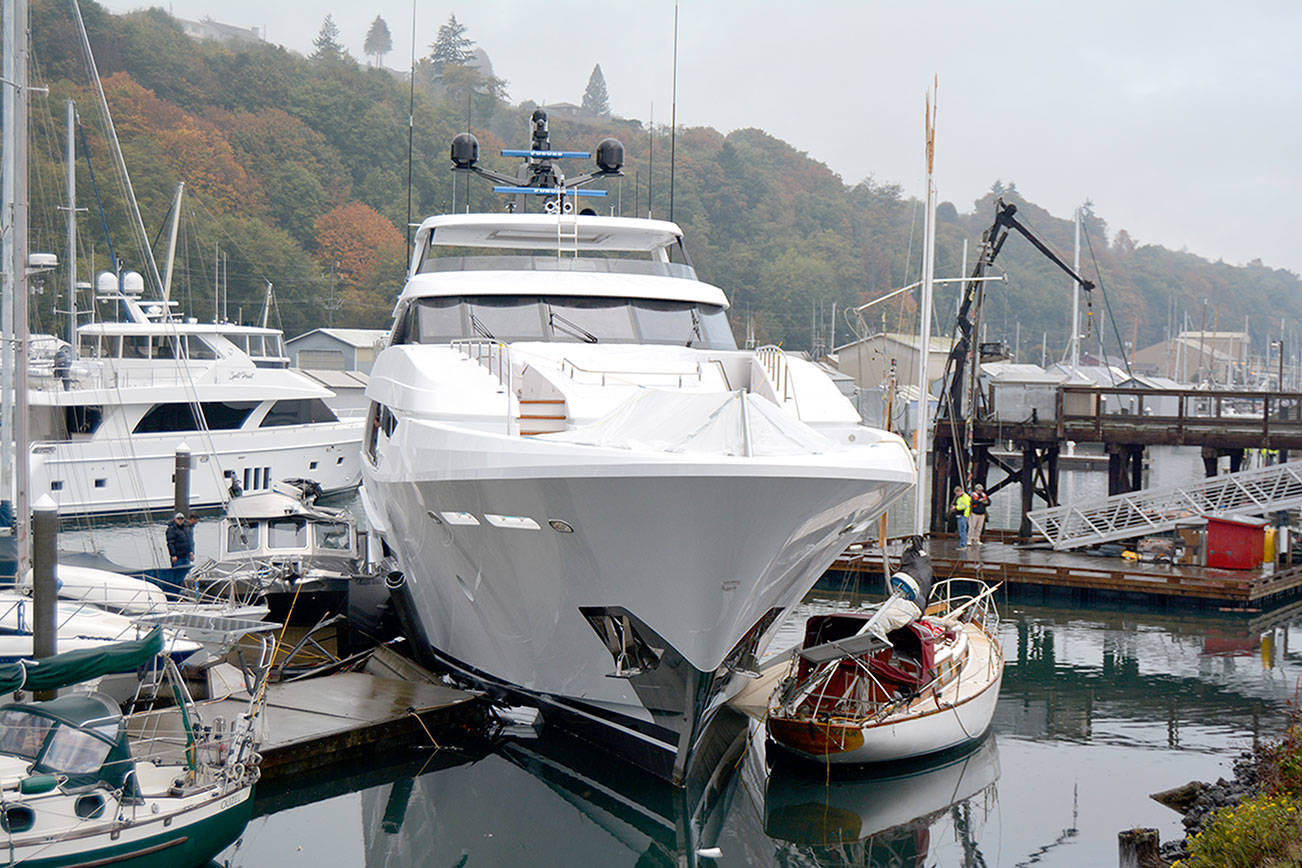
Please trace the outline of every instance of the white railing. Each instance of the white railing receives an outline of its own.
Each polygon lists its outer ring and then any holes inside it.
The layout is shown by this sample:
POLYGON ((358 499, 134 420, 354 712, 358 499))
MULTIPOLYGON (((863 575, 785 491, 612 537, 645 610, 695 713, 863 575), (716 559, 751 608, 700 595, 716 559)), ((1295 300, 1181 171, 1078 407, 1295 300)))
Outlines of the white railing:
POLYGON ((572 380, 578 379, 578 375, 583 375, 604 386, 612 383, 634 385, 674 385, 678 388, 683 388, 693 380, 698 386, 703 380, 702 366, 699 362, 687 369, 677 371, 671 370, 646 370, 600 369, 585 368, 566 358, 561 361, 561 371, 572 380))
POLYGON ((755 350, 755 357, 769 378, 780 403, 784 405, 789 401, 795 406, 797 417, 799 414, 799 404, 794 384, 791 377, 790 365, 785 353, 780 347, 773 345, 764 345, 755 350))
POLYGON ((1302 460, 1213 477, 1179 487, 1139 491, 1116 495, 1089 505, 1067 505, 1036 510, 1026 514, 1033 525, 1058 551, 1173 530, 1182 519, 1200 516, 1250 515, 1261 516, 1302 506, 1302 460))
POLYGON ((505 415, 508 435, 512 433, 514 415, 510 410, 511 397, 515 394, 511 359, 509 345, 495 339, 479 338, 469 338, 450 341, 450 346, 456 351, 487 369, 488 373, 496 378, 505 391, 508 405, 505 415))

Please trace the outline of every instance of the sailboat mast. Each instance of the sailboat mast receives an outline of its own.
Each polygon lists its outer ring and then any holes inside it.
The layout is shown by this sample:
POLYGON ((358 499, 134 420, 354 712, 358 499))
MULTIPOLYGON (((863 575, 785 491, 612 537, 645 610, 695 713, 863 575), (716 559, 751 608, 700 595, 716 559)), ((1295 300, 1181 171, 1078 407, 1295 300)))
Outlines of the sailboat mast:
POLYGON ((914 530, 917 535, 927 534, 930 500, 929 481, 929 460, 931 433, 928 405, 928 369, 931 326, 934 267, 936 192, 933 181, 934 145, 934 108, 930 95, 927 101, 925 126, 926 148, 926 174, 927 194, 923 257, 920 313, 921 317, 917 377, 918 399, 917 434, 918 451, 916 473, 914 530))
MULTIPOLYGON (((6 338, 13 334, 13 298, 17 272, 12 266, 15 259, 12 208, 15 175, 13 154, 15 95, 15 39, 14 4, 7 0, 1 18, 3 30, 0 48, 3 81, 0 85, 0 100, 2 104, 0 123, 4 137, 0 167, 0 186, 3 192, 3 218, 0 223, 3 228, 0 244, 0 273, 3 277, 3 290, 0 294, 0 338, 6 338)), ((11 520, 13 489, 13 349, 10 340, 0 339, 0 510, 6 522, 11 520)))
MULTIPOLYGON (((1079 368, 1080 361, 1079 344, 1080 331, 1079 314, 1079 304, 1080 286, 1079 281, 1073 279, 1072 291, 1073 297, 1070 345, 1071 349, 1070 360, 1073 373, 1079 368)), ((1075 234, 1073 264, 1073 270, 1075 274, 1080 275, 1080 248, 1081 210, 1079 206, 1075 212, 1075 234)))
POLYGON ((76 114, 74 102, 69 99, 66 104, 66 146, 65 151, 66 173, 67 219, 66 249, 65 256, 67 271, 67 308, 68 312, 67 339, 70 345, 70 356, 75 359, 78 355, 76 294, 77 275, 76 262, 77 227, 76 218, 76 210, 75 126, 76 114))
MULTIPOLYGON (((6 69, 6 96, 12 99, 12 108, 5 129, 5 149, 6 175, 10 181, 7 191, 11 258, 4 264, 9 276, 7 287, 12 303, 12 341, 6 342, 9 366, 12 370, 12 427, 15 458, 13 469, 14 536, 16 545, 16 576, 23 576, 31 564, 28 451, 29 431, 27 414, 28 330, 27 320, 28 226, 27 132, 28 126, 28 0, 10 0, 5 18, 4 57, 13 59, 12 69, 6 69)), ((1 451, 10 452, 9 443, 5 442, 1 451)))
POLYGON ((169 232, 168 250, 165 265, 165 271, 163 281, 163 299, 166 303, 170 298, 170 294, 174 264, 175 249, 178 232, 184 186, 184 182, 179 182, 174 202, 172 220, 169 232))

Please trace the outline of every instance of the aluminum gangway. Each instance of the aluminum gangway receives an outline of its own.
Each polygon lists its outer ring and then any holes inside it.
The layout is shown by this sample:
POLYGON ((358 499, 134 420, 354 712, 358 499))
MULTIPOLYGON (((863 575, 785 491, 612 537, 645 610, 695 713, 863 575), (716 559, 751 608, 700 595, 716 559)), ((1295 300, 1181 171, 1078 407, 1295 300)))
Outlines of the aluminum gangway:
POLYGON ((1302 464, 1301 460, 1208 478, 1188 485, 1159 489, 1147 489, 1116 495, 1091 503, 1052 507, 1028 512, 1027 517, 1038 532, 1048 539, 1055 550, 1063 550, 1172 530, 1181 520, 1196 516, 1265 515, 1302 506, 1302 464))

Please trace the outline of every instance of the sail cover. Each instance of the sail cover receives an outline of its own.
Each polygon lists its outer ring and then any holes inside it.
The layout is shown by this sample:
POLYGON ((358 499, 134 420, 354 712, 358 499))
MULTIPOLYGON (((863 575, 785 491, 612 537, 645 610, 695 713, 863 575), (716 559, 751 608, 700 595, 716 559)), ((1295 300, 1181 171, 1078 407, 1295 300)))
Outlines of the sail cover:
POLYGON ((832 442, 764 397, 741 391, 726 393, 690 393, 648 389, 635 394, 604 417, 591 424, 552 434, 540 435, 537 439, 563 441, 593 446, 690 454, 771 456, 820 454, 837 448, 832 442))
POLYGON ((0 694, 9 693, 19 689, 31 691, 53 690, 80 683, 105 675, 133 671, 152 662, 163 650, 163 629, 157 626, 141 639, 106 644, 101 647, 71 651, 38 660, 27 660, 0 665, 0 694))

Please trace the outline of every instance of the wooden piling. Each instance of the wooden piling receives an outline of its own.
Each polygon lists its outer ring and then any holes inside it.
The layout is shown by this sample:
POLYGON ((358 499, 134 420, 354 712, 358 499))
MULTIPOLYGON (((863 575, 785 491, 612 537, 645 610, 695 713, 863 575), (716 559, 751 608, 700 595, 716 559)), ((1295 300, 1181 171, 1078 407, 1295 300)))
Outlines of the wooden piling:
POLYGON ((1160 838, 1157 830, 1150 828, 1138 828, 1120 832, 1118 836, 1119 854, 1119 868, 1165 868, 1166 864, 1160 854, 1160 838))

